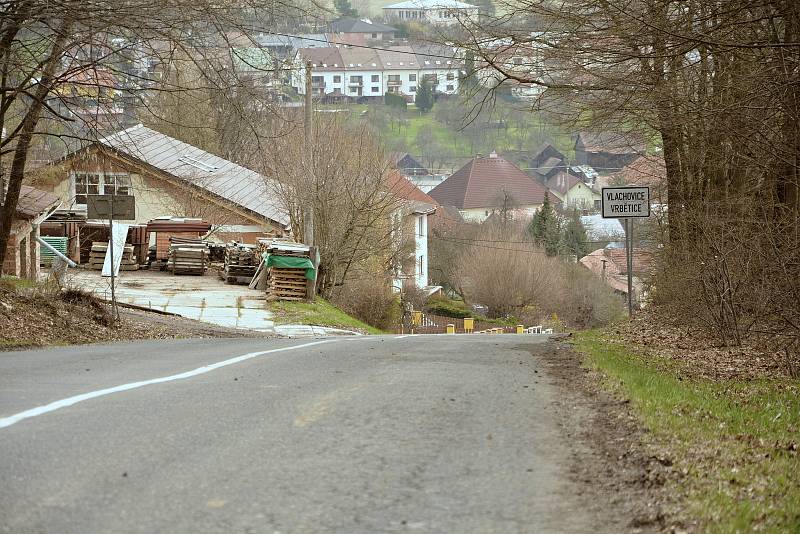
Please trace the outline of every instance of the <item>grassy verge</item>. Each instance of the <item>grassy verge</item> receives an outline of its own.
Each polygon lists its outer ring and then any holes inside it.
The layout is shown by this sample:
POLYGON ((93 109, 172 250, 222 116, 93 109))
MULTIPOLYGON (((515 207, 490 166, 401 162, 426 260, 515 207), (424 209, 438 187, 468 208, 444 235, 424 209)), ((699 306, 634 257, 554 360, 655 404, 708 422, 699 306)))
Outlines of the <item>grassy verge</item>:
POLYGON ((361 321, 349 315, 322 298, 317 298, 314 303, 301 302, 279 301, 267 303, 267 307, 274 315, 275 322, 279 324, 302 324, 349 329, 354 329, 371 334, 383 334, 384 332, 361 321))
POLYGON ((622 345, 606 340, 597 332, 583 332, 575 336, 574 346, 586 356, 585 363, 605 375, 607 386, 629 399, 646 427, 651 431, 655 446, 669 450, 675 474, 668 490, 678 498, 679 515, 699 521, 701 531, 714 533, 759 532, 800 532, 800 455, 797 450, 800 428, 800 382, 791 380, 721 381, 694 380, 690 378, 691 371, 658 361, 646 360, 622 345))

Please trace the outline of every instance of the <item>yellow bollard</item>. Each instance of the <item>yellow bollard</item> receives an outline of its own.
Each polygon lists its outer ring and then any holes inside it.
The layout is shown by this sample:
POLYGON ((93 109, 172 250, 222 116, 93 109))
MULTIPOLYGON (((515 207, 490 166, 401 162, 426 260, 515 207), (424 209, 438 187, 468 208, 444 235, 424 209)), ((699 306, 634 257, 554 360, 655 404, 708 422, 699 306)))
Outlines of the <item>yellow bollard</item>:
POLYGON ((464 329, 465 333, 473 333, 474 327, 474 319, 472 318, 464 318, 464 329))
POLYGON ((413 311, 412 314, 412 325, 416 326, 420 326, 422 322, 422 311, 413 311))
POLYGON ((446 328, 447 335, 448 334, 454 334, 455 332, 455 328, 454 324, 448 324, 446 328))
POLYGON ((524 332, 524 325, 516 325, 516 333, 519 334, 523 334, 524 332))

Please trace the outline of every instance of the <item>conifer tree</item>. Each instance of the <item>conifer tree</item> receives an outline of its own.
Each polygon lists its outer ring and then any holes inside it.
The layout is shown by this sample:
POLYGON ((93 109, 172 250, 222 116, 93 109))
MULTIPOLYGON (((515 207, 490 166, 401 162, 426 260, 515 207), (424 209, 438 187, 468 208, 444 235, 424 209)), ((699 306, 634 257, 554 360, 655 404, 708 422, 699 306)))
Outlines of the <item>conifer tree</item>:
POLYGON ((546 191, 543 202, 542 207, 534 216, 529 227, 529 232, 533 240, 536 244, 544 247, 546 255, 553 257, 558 255, 560 246, 560 232, 559 223, 549 198, 549 192, 546 191))
POLYGON ((571 217, 564 227, 562 238, 562 249, 571 255, 574 255, 578 261, 589 252, 588 247, 586 230, 580 219, 578 210, 574 210, 571 217))

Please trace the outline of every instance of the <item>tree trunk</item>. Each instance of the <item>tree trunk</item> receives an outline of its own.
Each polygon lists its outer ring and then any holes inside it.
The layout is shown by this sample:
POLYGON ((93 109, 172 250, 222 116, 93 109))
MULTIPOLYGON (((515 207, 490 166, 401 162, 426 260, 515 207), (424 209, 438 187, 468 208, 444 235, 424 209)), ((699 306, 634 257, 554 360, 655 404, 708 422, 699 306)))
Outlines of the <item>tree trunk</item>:
POLYGON ((55 39, 48 59, 44 66, 42 78, 39 82, 29 108, 24 116, 21 127, 17 136, 11 167, 8 178, 8 187, 0 215, 0 267, 4 263, 13 220, 16 210, 24 177, 29 148, 37 125, 39 121, 44 101, 50 92, 55 76, 55 72, 59 64, 72 24, 71 19, 64 19, 55 39))

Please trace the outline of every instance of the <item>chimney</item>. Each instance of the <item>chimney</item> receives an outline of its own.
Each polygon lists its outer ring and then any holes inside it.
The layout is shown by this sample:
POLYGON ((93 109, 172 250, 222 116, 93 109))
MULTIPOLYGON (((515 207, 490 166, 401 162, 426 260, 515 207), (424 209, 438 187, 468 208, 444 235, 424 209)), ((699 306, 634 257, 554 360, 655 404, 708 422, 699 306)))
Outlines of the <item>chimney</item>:
POLYGON ((496 158, 498 157, 496 151, 494 150, 489 154, 489 158, 496 158))

